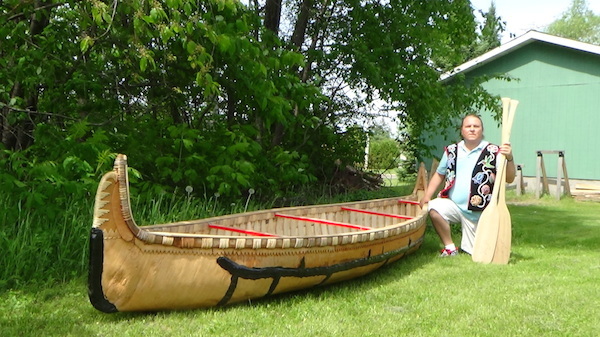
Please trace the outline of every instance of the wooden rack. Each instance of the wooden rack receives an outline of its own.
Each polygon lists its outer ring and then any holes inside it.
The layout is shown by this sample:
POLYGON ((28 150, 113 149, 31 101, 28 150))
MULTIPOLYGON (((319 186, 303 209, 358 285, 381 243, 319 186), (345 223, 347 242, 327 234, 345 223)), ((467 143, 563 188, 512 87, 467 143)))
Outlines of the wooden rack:
POLYGON ((566 164, 564 157, 565 151, 561 150, 551 151, 540 150, 536 151, 537 155, 537 163, 536 184, 535 188, 536 194, 536 198, 540 198, 544 193, 550 194, 549 189, 548 179, 544 163, 543 154, 558 154, 558 159, 556 183, 556 192, 555 190, 556 199, 559 200, 563 194, 569 196, 571 195, 569 181, 566 164), (563 185, 562 180, 564 176, 564 193, 563 190, 563 185))
POLYGON ((522 165, 517 163, 516 168, 516 175, 515 179, 516 187, 516 193, 517 195, 521 195, 525 192, 525 187, 524 180, 522 172, 522 165))

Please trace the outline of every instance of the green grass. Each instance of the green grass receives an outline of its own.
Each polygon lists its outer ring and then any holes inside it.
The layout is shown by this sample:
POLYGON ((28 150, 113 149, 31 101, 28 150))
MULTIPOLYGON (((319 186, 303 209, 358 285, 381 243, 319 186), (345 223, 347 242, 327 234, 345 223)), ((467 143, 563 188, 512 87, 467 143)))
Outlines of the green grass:
POLYGON ((7 288, 17 287, 27 283, 39 281, 41 275, 45 281, 64 281, 84 273, 87 269, 87 242, 92 219, 92 205, 90 200, 70 200, 66 203, 64 212, 58 213, 51 217, 43 210, 28 210, 21 201, 13 202, 8 195, 0 195, 0 290, 7 288), (16 220, 8 218, 12 215, 16 220))
POLYGON ((513 222, 513 248, 509 265, 485 265, 473 263, 468 255, 445 259, 437 258, 438 239, 429 227, 424 245, 417 253, 362 278, 334 285, 283 295, 222 308, 173 312, 104 314, 93 309, 87 298, 85 279, 80 277, 64 283, 21 287, 0 293, 0 336, 286 336, 587 336, 597 336, 600 329, 600 309, 597 299, 600 270, 600 204, 564 199, 560 202, 547 198, 540 200, 513 197, 509 206, 513 222))

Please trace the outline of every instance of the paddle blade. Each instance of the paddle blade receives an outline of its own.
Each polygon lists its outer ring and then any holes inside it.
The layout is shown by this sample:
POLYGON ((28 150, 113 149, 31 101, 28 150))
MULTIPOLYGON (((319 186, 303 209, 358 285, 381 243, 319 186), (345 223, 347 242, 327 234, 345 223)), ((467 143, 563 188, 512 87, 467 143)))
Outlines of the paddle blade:
POLYGON ((497 264, 508 264, 510 256, 511 250, 511 237, 512 233, 510 212, 506 211, 503 216, 503 218, 499 220, 499 225, 498 236, 492 261, 492 263, 497 264))
POLYGON ((499 221, 499 211, 495 204, 490 204, 482 213, 479 220, 476 232, 475 241, 472 255, 472 259, 474 262, 487 263, 491 263, 494 256, 496 243, 498 238, 500 222, 499 221))

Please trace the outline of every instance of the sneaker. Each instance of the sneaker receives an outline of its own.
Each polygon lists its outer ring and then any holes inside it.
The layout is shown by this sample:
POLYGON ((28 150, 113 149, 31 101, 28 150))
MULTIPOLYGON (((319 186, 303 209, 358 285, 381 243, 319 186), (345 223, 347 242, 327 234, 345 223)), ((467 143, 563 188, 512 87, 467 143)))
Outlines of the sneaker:
POLYGON ((441 252, 441 253, 439 257, 447 257, 458 256, 459 254, 459 249, 458 247, 453 250, 446 249, 442 249, 441 252))

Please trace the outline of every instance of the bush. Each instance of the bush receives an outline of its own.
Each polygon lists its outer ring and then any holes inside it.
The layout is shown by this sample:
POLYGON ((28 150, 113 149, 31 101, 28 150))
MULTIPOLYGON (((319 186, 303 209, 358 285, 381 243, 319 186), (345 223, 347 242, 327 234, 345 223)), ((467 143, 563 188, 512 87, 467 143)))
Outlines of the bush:
POLYGON ((388 138, 384 139, 380 139, 374 140, 370 143, 368 163, 368 167, 371 169, 385 170, 386 169, 397 168, 400 161, 400 149, 397 142, 393 139, 388 138))

